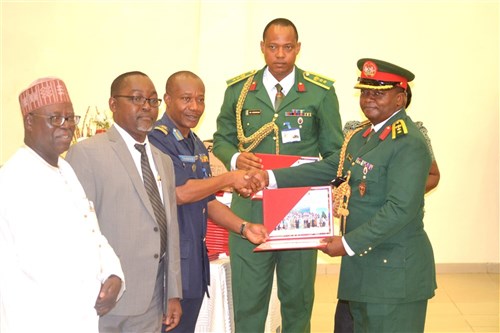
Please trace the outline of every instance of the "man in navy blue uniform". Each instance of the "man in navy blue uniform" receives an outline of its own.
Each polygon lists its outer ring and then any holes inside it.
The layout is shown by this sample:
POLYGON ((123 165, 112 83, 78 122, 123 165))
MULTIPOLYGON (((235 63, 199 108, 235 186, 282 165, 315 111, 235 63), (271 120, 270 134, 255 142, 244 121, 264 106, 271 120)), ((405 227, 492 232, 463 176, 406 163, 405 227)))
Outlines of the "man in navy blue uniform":
POLYGON ((246 175, 246 171, 234 171, 225 173, 215 177, 211 176, 208 152, 204 144, 191 129, 197 125, 205 109, 205 88, 201 79, 192 72, 182 71, 172 74, 167 81, 164 97, 167 107, 165 114, 157 123, 155 128, 149 135, 149 139, 152 144, 170 156, 174 163, 176 182, 176 194, 178 209, 183 297, 181 303, 183 314, 180 323, 172 332, 194 332, 198 315, 209 283, 209 264, 205 239, 208 218, 224 228, 237 233, 255 244, 263 242, 269 237, 264 225, 249 223, 235 215, 228 207, 216 200, 214 193, 225 188, 232 187, 242 195, 247 196, 259 189, 260 183, 253 183, 254 179, 246 175))

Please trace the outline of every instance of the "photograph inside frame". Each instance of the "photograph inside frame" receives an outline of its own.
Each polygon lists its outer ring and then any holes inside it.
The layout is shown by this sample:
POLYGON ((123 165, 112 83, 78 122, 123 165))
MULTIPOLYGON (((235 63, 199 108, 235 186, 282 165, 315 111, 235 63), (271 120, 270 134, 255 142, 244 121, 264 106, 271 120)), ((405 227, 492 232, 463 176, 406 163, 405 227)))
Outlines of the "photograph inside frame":
POLYGON ((339 231, 338 223, 335 223, 332 212, 332 203, 331 186, 319 186, 317 187, 305 187, 264 190, 263 204, 264 220, 264 224, 270 233, 270 239, 266 242, 256 247, 253 251, 262 251, 281 250, 305 248, 319 248, 325 245, 320 241, 328 236, 338 235, 339 231))

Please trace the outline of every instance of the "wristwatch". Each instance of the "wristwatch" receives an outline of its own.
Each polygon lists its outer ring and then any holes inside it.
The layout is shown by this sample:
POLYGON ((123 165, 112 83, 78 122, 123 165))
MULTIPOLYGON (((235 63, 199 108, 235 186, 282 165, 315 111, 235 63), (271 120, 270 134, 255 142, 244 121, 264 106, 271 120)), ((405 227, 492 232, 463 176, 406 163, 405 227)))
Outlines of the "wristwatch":
POLYGON ((246 239, 245 235, 244 237, 244 232, 247 222, 245 221, 241 224, 240 231, 240 235, 242 239, 246 239))

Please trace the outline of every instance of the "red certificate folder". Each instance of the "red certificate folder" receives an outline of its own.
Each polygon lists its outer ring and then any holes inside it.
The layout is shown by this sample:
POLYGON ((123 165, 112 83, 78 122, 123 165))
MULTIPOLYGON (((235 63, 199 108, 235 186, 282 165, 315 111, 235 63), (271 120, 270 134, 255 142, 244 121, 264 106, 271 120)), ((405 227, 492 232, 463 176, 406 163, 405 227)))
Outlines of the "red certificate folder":
POLYGON ((266 170, 273 169, 290 167, 299 165, 304 163, 308 163, 317 161, 320 159, 317 157, 309 157, 290 155, 282 155, 270 154, 256 153, 255 155, 261 159, 263 167, 266 170))
POLYGON ((323 238, 339 234, 339 226, 334 223, 334 219, 332 213, 332 207, 331 186, 319 186, 317 187, 306 187, 275 189, 267 189, 263 191, 263 204, 264 224, 270 233, 270 240, 256 247, 253 251, 262 251, 296 249, 315 248, 323 248, 326 244, 320 242, 323 238))
MULTIPOLYGON (((270 154, 256 153, 255 155, 261 159, 264 171, 265 170, 270 170, 274 169, 292 167, 307 163, 315 162, 320 159, 317 157, 309 157, 290 155, 282 155, 270 154)), ((262 191, 259 191, 252 196, 252 199, 262 199, 262 191)))
POLYGON ((315 162, 320 159, 317 157, 298 156, 292 155, 286 155, 264 154, 257 153, 254 155, 262 160, 262 165, 264 166, 264 170, 269 170, 273 169, 286 168, 293 166, 296 166, 305 163, 315 162))

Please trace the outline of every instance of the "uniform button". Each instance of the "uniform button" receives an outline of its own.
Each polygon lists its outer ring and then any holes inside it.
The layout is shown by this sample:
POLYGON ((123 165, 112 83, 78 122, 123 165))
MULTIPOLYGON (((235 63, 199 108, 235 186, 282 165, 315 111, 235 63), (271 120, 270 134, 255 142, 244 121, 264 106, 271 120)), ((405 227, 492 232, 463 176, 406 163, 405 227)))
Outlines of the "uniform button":
POLYGON ((249 123, 245 124, 248 126, 249 126, 249 123))
POLYGON ((364 255, 362 253, 358 256, 362 257, 364 255))
POLYGON ((276 118, 278 117, 278 114, 276 112, 273 117, 276 118))
POLYGON ((273 140, 276 140, 276 137, 273 137, 273 140))
POLYGON ((364 254, 367 254, 369 252, 365 251, 364 250, 364 254))
POLYGON ((158 259, 159 257, 158 253, 157 255, 156 253, 154 256, 155 259, 158 259))
POLYGON ((355 166, 355 162, 352 162, 352 166, 355 166))
POLYGON ((203 208, 203 214, 205 214, 206 210, 207 209, 203 208))
POLYGON ((154 231, 157 232, 159 231, 159 228, 158 227, 154 227, 154 231))
POLYGON ((386 263, 389 261, 386 259, 384 259, 383 262, 386 263))
POLYGON ((368 250, 371 251, 372 249, 372 247, 369 247, 368 250))

